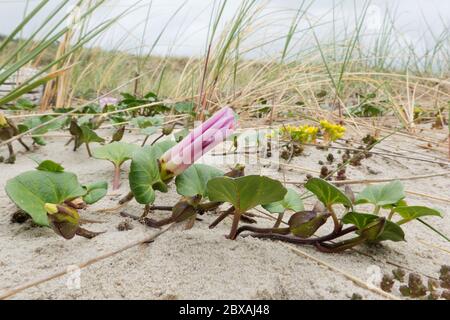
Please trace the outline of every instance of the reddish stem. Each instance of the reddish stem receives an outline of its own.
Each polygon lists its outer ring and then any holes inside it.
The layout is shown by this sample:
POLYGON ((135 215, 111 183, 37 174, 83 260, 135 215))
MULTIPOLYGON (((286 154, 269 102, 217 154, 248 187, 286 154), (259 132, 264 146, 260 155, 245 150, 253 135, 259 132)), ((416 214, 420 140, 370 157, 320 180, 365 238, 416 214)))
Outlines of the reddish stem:
POLYGON ((113 190, 118 190, 120 187, 120 176, 121 174, 120 167, 115 165, 114 168, 113 188, 113 190))
POLYGON ((241 212, 237 209, 236 210, 235 208, 233 221, 229 236, 228 237, 229 239, 234 240, 236 239, 237 233, 238 228, 241 216, 241 212))

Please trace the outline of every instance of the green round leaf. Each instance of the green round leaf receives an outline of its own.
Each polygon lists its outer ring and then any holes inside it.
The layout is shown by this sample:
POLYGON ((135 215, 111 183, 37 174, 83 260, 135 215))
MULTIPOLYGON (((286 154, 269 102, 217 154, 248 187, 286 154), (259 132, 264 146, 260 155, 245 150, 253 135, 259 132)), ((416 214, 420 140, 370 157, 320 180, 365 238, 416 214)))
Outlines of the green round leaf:
POLYGON ((252 176, 247 176, 235 179, 227 177, 219 177, 211 179, 207 185, 207 191, 210 201, 227 202, 233 204, 240 212, 244 212, 259 205, 263 205, 282 200, 287 192, 280 182, 266 177, 254 175, 252 176))
POLYGON ((84 125, 80 127, 82 132, 81 138, 80 140, 85 143, 89 143, 94 142, 103 143, 105 140, 97 135, 97 133, 85 125, 84 125))
POLYGON ((208 181, 213 178, 223 176, 224 174, 223 172, 213 167, 207 165, 201 164, 194 164, 188 169, 180 175, 176 177, 175 183, 176 185, 178 194, 188 197, 192 197, 197 195, 201 195, 203 197, 207 197, 206 189, 208 181))
POLYGON ((113 143, 103 146, 97 148, 93 150, 93 157, 99 159, 107 160, 111 162, 116 166, 119 167, 126 161, 132 159, 133 155, 136 151, 140 149, 137 145, 121 142, 113 142, 113 143))
POLYGON ((84 195, 83 200, 88 204, 93 204, 97 202, 103 198, 107 194, 108 188, 108 183, 104 181, 102 181, 82 186, 86 189, 86 194, 84 195))
POLYGON ((382 185, 375 185, 367 187, 357 195, 356 200, 357 204, 369 203, 373 204, 377 206, 382 206, 394 204, 405 198, 404 187, 400 181, 395 181, 388 184, 382 185))
POLYGON ((164 119, 162 116, 158 116, 148 117, 141 116, 134 118, 131 122, 133 125, 141 129, 143 129, 151 127, 156 127, 160 126, 164 123, 164 119))
POLYGON ((130 187, 134 195, 137 202, 141 204, 152 204, 155 200, 155 190, 158 190, 162 192, 167 192, 167 187, 161 179, 158 161, 162 154, 162 148, 154 146, 152 147, 146 147, 135 153, 130 168, 129 179, 130 187))
POLYGON ((148 147, 145 148, 152 148, 155 155, 158 159, 167 151, 174 147, 176 144, 177 143, 169 139, 166 139, 162 141, 157 143, 154 146, 148 147))
POLYGON ((283 200, 265 205, 263 205, 263 208, 272 213, 284 213, 287 209, 295 212, 299 212, 304 210, 304 205, 302 200, 299 194, 295 190, 288 188, 285 196, 283 200))
POLYGON ((361 230, 367 227, 370 223, 379 218, 378 216, 369 214, 365 214, 354 212, 350 212, 345 215, 342 219, 342 223, 347 224, 351 224, 355 226, 360 230, 361 230))
POLYGON ((388 240, 396 242, 405 241, 405 236, 404 232, 400 226, 395 223, 390 221, 386 221, 386 224, 382 233, 376 240, 377 241, 386 241, 388 240))
POLYGON ((312 178, 306 183, 305 188, 314 194, 318 199, 320 201, 327 207, 336 204, 342 204, 348 207, 352 208, 352 201, 339 189, 333 185, 322 179, 318 178, 312 178))
MULTIPOLYGON (((380 218, 379 216, 370 214, 365 214, 353 212, 350 212, 343 217, 342 222, 345 224, 351 224, 356 226, 360 231, 363 230, 367 227, 373 222, 380 218)), ((380 236, 375 241, 383 241, 387 240, 396 241, 405 241, 405 235, 401 227, 392 221, 386 220, 386 225, 385 223, 384 229, 380 236)))
POLYGON ((61 204, 65 201, 77 198, 85 195, 86 191, 79 183, 75 174, 66 172, 28 171, 8 181, 5 188, 7 193, 10 198, 19 208, 28 213, 36 224, 44 226, 49 226, 46 210, 44 208, 45 203, 61 204))
POLYGON ((37 168, 36 169, 41 171, 56 172, 64 172, 64 168, 59 164, 50 160, 45 160, 41 162, 40 162, 37 168))
POLYGON ((144 128, 140 130, 141 134, 148 136, 151 136, 157 132, 159 130, 155 127, 146 127, 148 128, 144 128))
POLYGON ((441 213, 437 210, 422 206, 405 206, 401 207, 396 207, 393 211, 397 213, 404 219, 409 220, 413 220, 421 217, 428 216, 435 216, 442 217, 441 213))

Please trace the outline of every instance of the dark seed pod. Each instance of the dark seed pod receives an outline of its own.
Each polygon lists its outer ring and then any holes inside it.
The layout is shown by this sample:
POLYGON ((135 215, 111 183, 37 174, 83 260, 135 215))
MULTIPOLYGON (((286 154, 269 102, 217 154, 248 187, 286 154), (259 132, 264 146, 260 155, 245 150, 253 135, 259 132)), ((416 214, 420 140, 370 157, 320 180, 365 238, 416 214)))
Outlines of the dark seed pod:
POLYGON ((51 228, 59 235, 68 240, 72 239, 76 234, 79 227, 79 220, 80 218, 77 211, 75 209, 65 205, 46 204, 45 207, 51 228))
POLYGON ((304 211, 293 214, 288 223, 291 233, 295 236, 300 238, 305 239, 309 238, 314 235, 317 230, 323 225, 325 224, 330 214, 325 214, 321 213, 319 214, 313 211, 304 211))
POLYGON ((162 130, 162 133, 166 136, 171 135, 175 127, 175 124, 169 124, 165 126, 164 126, 162 130))
POLYGON ((114 133, 112 137, 111 143, 114 142, 118 142, 122 140, 123 139, 126 127, 126 126, 122 125, 124 126, 119 127, 114 133))

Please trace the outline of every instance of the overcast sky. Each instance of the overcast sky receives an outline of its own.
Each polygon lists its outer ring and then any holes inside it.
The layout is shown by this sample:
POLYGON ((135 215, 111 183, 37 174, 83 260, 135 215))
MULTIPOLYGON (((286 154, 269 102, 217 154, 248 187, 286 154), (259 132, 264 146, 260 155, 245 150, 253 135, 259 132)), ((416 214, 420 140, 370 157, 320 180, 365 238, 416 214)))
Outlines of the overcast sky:
MULTIPOLYGON (((166 24, 166 29, 158 44, 154 49, 153 53, 163 55, 170 53, 174 55, 198 55, 203 53, 207 36, 207 31, 214 0, 142 0, 139 9, 130 13, 105 35, 98 44, 106 48, 114 48, 120 45, 121 50, 133 51, 134 48, 141 47, 144 24, 148 10, 148 4, 152 3, 147 33, 144 41, 148 50, 166 24), (180 11, 173 17, 173 14, 181 7, 180 11)), ((432 35, 427 31, 424 35, 424 30, 432 30, 437 36, 443 29, 443 24, 450 25, 450 0, 372 0, 368 13, 367 26, 369 31, 375 32, 379 30, 382 19, 387 6, 395 13, 396 24, 401 35, 412 43, 423 44, 427 41, 432 41, 432 35)), ((261 0, 257 3, 265 7, 261 14, 265 16, 260 29, 256 31, 255 41, 264 41, 285 33, 301 0, 261 0)), ((308 17, 313 21, 320 18, 322 22, 331 21, 332 17, 331 9, 334 3, 340 8, 334 13, 341 23, 353 20, 355 3, 361 6, 362 0, 315 0, 308 12, 308 17)), ((19 23, 23 16, 27 0, 0 0, 0 34, 7 34, 19 23)), ((95 21, 114 16, 128 7, 137 0, 108 0, 107 4, 95 15, 95 21)), ((225 12, 225 21, 231 18, 241 2, 237 0, 229 0, 225 12)), ((59 0, 50 0, 48 12, 57 4, 59 0)), ((29 7, 35 6, 40 0, 29 0, 29 7)), ((274 45, 264 48, 267 51, 280 49, 274 45)), ((33 29, 32 24, 25 34, 29 33, 33 29)), ((327 31, 323 31, 322 36, 326 36, 327 31)))

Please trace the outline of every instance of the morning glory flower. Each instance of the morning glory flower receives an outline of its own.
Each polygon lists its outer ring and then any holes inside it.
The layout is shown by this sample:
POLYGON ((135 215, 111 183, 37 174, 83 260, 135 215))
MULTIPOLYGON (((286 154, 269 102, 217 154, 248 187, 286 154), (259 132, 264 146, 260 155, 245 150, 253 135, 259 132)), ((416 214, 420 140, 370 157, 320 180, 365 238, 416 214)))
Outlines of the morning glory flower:
POLYGON ((182 173, 210 150, 227 139, 233 132, 236 127, 237 121, 236 115, 231 108, 225 107, 216 113, 209 119, 196 128, 184 139, 178 144, 163 155, 160 160, 161 170, 161 174, 164 180, 169 179, 182 173))

